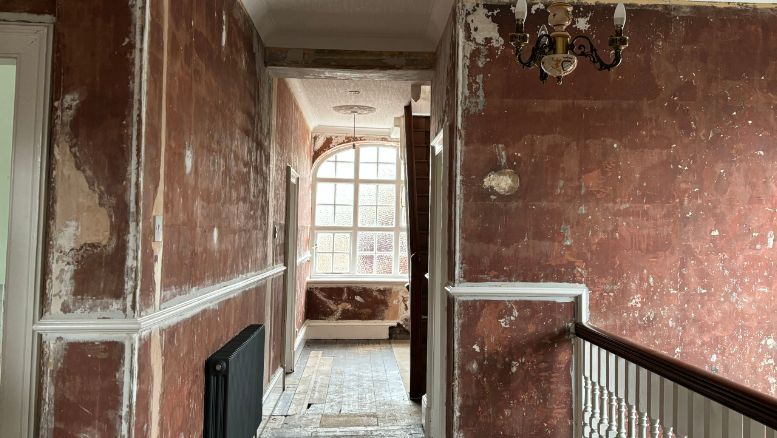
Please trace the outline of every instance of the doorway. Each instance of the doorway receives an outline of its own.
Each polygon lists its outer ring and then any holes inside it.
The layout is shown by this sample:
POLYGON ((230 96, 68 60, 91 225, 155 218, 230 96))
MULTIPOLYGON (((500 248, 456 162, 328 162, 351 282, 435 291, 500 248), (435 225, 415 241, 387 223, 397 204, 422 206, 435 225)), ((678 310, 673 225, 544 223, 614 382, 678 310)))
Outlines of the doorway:
MULTIPOLYGON (((292 167, 288 165, 286 177, 285 248, 286 273, 284 287, 285 291, 284 295, 285 299, 284 304, 285 313, 284 320, 284 370, 286 374, 293 372, 295 363, 296 319, 297 287, 298 234, 299 186, 299 175, 292 167)), ((284 390, 285 388, 285 377, 284 379, 284 390)))
POLYGON ((40 284, 41 245, 44 175, 51 37, 51 29, 48 25, 0 23, 0 284, 0 397, 0 436, 31 436, 33 431, 37 350, 37 340, 33 331, 33 324, 37 321, 40 284))

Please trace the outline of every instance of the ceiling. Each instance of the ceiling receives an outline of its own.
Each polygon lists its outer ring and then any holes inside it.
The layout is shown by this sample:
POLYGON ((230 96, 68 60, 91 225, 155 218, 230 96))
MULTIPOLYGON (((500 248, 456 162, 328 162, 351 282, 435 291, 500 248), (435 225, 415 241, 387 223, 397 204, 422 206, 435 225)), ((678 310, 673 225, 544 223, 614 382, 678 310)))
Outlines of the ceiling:
MULTIPOLYGON (((311 129, 318 131, 334 130, 345 131, 353 128, 353 116, 336 113, 331 107, 342 105, 367 105, 377 108, 373 114, 356 116, 358 131, 387 132, 394 128, 394 117, 401 117, 405 106, 411 101, 411 87, 414 82, 394 81, 316 79, 288 79, 289 84, 311 129), (360 91, 352 95, 351 91, 360 91)), ((419 102, 413 105, 414 114, 429 114, 430 87, 424 85, 419 102)))
POLYGON ((454 0, 242 0, 257 26, 265 45, 277 47, 360 50, 434 51, 451 12, 454 0))

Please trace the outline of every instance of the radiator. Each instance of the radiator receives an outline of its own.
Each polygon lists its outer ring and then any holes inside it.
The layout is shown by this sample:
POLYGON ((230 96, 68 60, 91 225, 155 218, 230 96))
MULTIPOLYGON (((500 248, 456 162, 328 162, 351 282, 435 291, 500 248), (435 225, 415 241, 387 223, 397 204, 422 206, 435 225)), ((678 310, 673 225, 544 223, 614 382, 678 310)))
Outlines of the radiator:
POLYGON ((262 409, 265 332, 263 325, 252 325, 247 327, 206 360, 205 371, 205 417, 204 434, 205 438, 249 438, 254 436, 262 420, 262 409))

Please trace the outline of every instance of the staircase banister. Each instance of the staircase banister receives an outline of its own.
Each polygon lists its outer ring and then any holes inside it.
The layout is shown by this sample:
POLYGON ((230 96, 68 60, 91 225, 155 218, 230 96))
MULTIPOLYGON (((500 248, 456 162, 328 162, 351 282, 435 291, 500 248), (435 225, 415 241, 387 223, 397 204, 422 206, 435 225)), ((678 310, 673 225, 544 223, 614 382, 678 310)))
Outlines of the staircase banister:
POLYGON ((734 410, 773 429, 777 429, 777 399, 725 378, 629 340, 605 331, 589 324, 577 322, 574 326, 575 336, 610 352, 645 369, 672 381, 724 406, 734 410))

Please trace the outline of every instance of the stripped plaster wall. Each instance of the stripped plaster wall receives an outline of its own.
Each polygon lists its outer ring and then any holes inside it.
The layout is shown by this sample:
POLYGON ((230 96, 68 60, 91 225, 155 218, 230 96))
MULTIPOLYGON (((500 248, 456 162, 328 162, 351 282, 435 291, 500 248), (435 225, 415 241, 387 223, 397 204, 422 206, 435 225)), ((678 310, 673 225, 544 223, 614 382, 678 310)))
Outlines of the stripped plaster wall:
POLYGON ((313 163, 317 162, 322 155, 329 151, 347 143, 372 141, 379 142, 395 142, 397 141, 387 136, 375 135, 356 135, 358 136, 349 135, 322 133, 313 133, 313 163))
MULTIPOLYGON (((132 320, 196 298, 207 289, 270 269, 275 263, 273 250, 283 247, 272 240, 273 219, 284 211, 271 194, 279 190, 276 175, 285 175, 285 161, 296 163, 301 174, 308 175, 312 159, 309 129, 302 123, 278 123, 278 138, 304 139, 289 149, 273 149, 273 81, 262 64, 264 46, 239 0, 207 2, 164 0, 105 2, 101 0, 15 2, 1 0, 0 12, 55 14, 50 158, 44 284, 42 295, 43 320, 132 320), (154 215, 164 217, 163 241, 154 242, 154 215)), ((41 339, 38 422, 41 436, 196 436, 202 432, 203 360, 248 324, 263 323, 268 327, 265 383, 281 364, 283 275, 256 283, 201 311, 184 314, 140 333, 46 333, 41 339)), ((278 108, 297 108, 290 94, 278 94, 278 108)), ((303 200, 301 224, 309 227, 309 201, 303 200)), ((299 276, 306 278, 304 265, 299 276)))
POLYGON ((316 286, 312 285, 307 288, 306 318, 312 320, 327 320, 331 321, 346 320, 384 320, 399 321, 402 326, 409 330, 410 326, 409 301, 409 292, 404 285, 390 286, 316 286))
MULTIPOLYGON (((773 316, 776 312, 773 237, 777 222, 775 213, 777 159, 769 147, 774 141, 777 65, 769 51, 777 42, 777 13, 772 9, 656 5, 630 6, 627 33, 633 36, 622 66, 612 73, 598 72, 584 60, 562 86, 539 84, 536 70, 524 71, 516 66, 507 38, 515 24, 510 6, 490 6, 467 0, 459 2, 458 128, 459 210, 456 282, 512 281, 585 283, 591 290, 591 323, 766 393, 777 395, 777 345, 773 316)), ((611 30, 611 5, 576 5, 572 34, 587 32, 602 46, 611 30)), ((489 335, 495 348, 507 357, 513 347, 513 328, 494 326, 489 335)), ((460 334, 474 319, 490 318, 507 303, 497 301, 488 312, 455 315, 452 330, 460 334)), ((483 375, 466 375, 462 350, 453 365, 459 389, 485 382, 483 375)), ((536 29, 548 19, 544 8, 537 6, 528 14, 527 29, 536 29)), ((553 311, 539 311, 531 317, 534 325, 561 323, 553 311)), ((460 424, 451 425, 453 434, 471 436, 460 424)), ((459 420, 473 415, 472 409, 452 412, 459 420)), ((548 353, 561 347, 545 343, 548 353)), ((452 396, 458 410, 463 397, 452 396)), ((515 404, 504 415, 518 414, 515 404)), ((552 414, 534 421, 552 421, 552 414)), ((557 436, 539 431, 532 436, 557 436)), ((492 402, 486 392, 481 401, 492 402)))
MULTIPOLYGON (((303 114, 286 80, 278 80, 276 94, 275 136, 273 156, 274 179, 273 202, 275 215, 273 220, 278 234, 275 243, 274 251, 275 263, 283 263, 285 243, 286 177, 286 166, 290 165, 299 174, 298 230, 297 247, 298 259, 304 259, 311 251, 310 239, 312 210, 311 203, 311 169, 313 161, 311 143, 311 133, 303 114)), ((296 328, 298 331, 304 322, 305 306, 305 284, 310 272, 310 257, 297 265, 296 328)))

